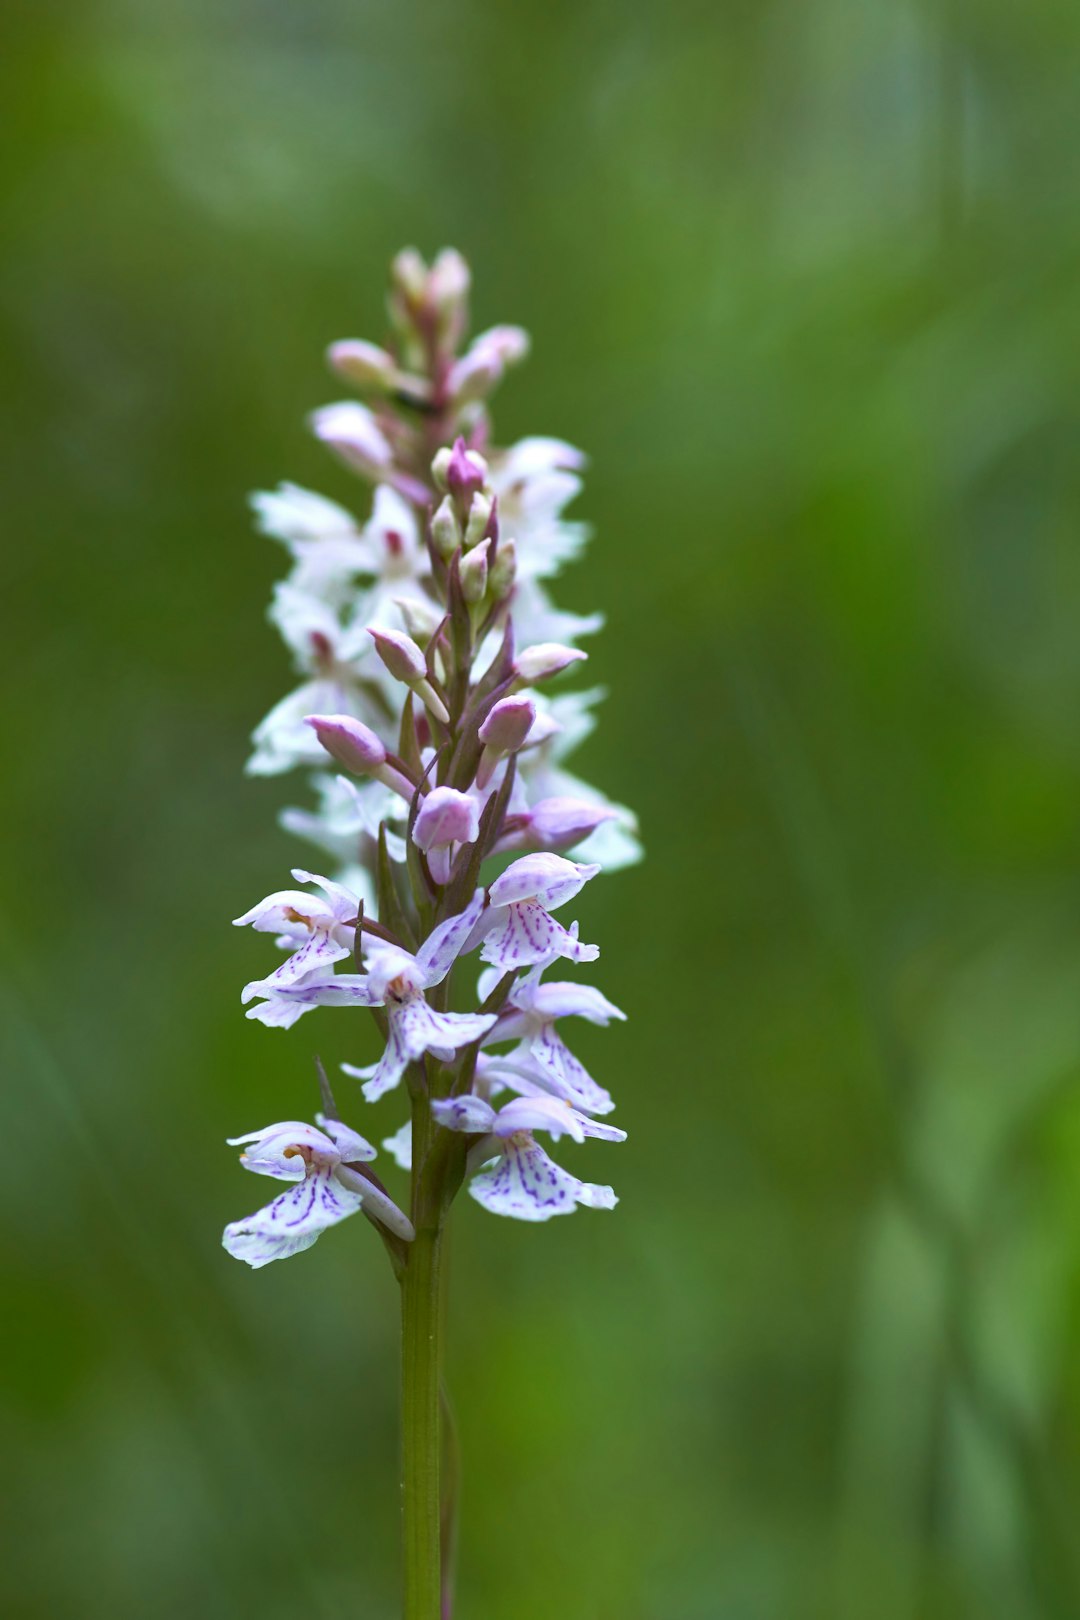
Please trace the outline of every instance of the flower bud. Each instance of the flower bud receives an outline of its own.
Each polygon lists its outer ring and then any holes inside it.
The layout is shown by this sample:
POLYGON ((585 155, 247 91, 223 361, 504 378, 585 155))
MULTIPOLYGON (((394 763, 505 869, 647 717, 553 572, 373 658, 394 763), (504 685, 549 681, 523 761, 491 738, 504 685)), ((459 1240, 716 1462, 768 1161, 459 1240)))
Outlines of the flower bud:
POLYGON ((324 748, 344 769, 354 775, 372 775, 386 763, 387 751, 380 738, 371 729, 355 718, 345 715, 311 715, 305 717, 305 723, 312 728, 324 748))
POLYGON ((481 741, 501 754, 517 751, 522 746, 532 727, 536 717, 536 709, 534 701, 531 697, 523 695, 503 698, 493 705, 479 729, 478 734, 481 741))
POLYGON ((427 265, 417 249, 410 247, 399 252, 392 262, 391 275, 393 289, 400 297, 404 304, 416 307, 422 300, 427 286, 428 274, 427 265))
POLYGON ((382 661, 392 676, 407 685, 425 678, 427 673, 424 656, 419 646, 408 635, 397 631, 368 627, 368 633, 372 638, 382 661))
POLYGON ((433 480, 439 490, 446 491, 447 487, 447 475, 452 453, 451 447, 444 446, 438 450, 432 462, 431 469, 433 480))
POLYGON ((411 637, 401 632, 368 627, 368 633, 374 641, 383 663, 394 678, 403 682, 418 696, 430 713, 444 725, 449 723, 449 713, 427 677, 427 667, 423 652, 411 637))
POLYGON ((520 680, 529 685, 551 677, 565 669, 572 663, 585 660, 588 656, 584 651, 555 643, 539 643, 522 651, 516 659, 515 670, 520 680))
POLYGON ((511 538, 500 542, 495 558, 489 569, 488 590, 495 601, 502 601, 511 593, 516 579, 517 565, 516 542, 511 538))
POLYGON ((441 621, 441 616, 430 603, 418 597, 398 597, 393 600, 401 615, 408 633, 418 644, 423 645, 428 642, 441 621))
POLYGON ((372 412, 357 402, 344 402, 324 407, 314 413, 310 419, 314 435, 330 447, 352 468, 372 480, 377 481, 387 475, 392 463, 392 451, 372 412))
POLYGON ((493 512, 495 508, 494 497, 483 493, 478 493, 473 497, 464 534, 464 546, 467 551, 479 544, 489 530, 493 512))
POLYGON ((468 449, 464 439, 459 436, 445 464, 446 487, 451 495, 455 497, 460 507, 465 507, 484 486, 488 472, 487 462, 476 452, 468 449))
POLYGON ((435 511, 431 520, 431 530, 432 540, 436 551, 447 562, 462 543, 463 535, 451 498, 446 495, 435 511))
POLYGON ((471 275, 466 260, 454 249, 443 249, 437 256, 427 276, 426 294, 435 312, 442 341, 452 350, 456 347, 468 324, 468 294, 470 289, 471 275))
POLYGON ((468 351, 452 368, 449 379, 449 389, 459 407, 469 401, 484 399, 502 379, 507 366, 516 363, 525 357, 529 348, 529 336, 522 328, 508 325, 495 327, 479 335, 473 342, 468 351))
POLYGON ((426 852, 453 844, 474 842, 479 833, 479 811, 476 801, 468 795, 445 785, 433 789, 424 800, 416 818, 413 830, 413 838, 417 845, 426 852))
POLYGON ((470 605, 475 605, 482 601, 486 593, 488 578, 488 556, 491 544, 490 540, 486 540, 463 555, 460 567, 460 580, 463 596, 470 605))
POLYGON ((371 775, 411 803, 415 785, 394 765, 389 762, 386 748, 376 734, 363 723, 348 715, 313 715, 305 717, 305 723, 313 729, 323 747, 347 771, 354 775, 371 775))
POLYGON ((396 384, 397 372, 395 361, 389 353, 375 344, 361 340, 344 340, 332 344, 328 351, 328 358, 332 366, 349 382, 360 388, 391 389, 396 384))

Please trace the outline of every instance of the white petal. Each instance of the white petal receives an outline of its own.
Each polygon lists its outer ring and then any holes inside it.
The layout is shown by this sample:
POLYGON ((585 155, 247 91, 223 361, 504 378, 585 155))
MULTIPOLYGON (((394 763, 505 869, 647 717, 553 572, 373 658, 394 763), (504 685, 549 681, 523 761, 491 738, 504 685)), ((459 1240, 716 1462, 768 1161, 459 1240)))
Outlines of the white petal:
POLYGON ((534 897, 538 898, 548 910, 554 910, 576 895, 599 868, 584 866, 554 854, 544 852, 527 855, 513 862, 491 885, 489 893, 491 905, 499 906, 534 897))
POLYGON ((439 925, 423 944, 417 954, 417 961, 424 976, 425 986, 430 988, 442 981, 465 946, 480 916, 484 903, 483 891, 478 889, 463 912, 439 925))
POLYGON ((235 1138, 227 1139, 228 1145, 245 1147, 240 1163, 248 1170, 280 1179, 294 1181, 302 1180, 306 1173, 306 1159, 296 1150, 303 1147, 330 1158, 336 1158, 336 1150, 333 1142, 324 1132, 305 1122, 285 1121, 235 1138))
POLYGON ((328 909, 337 921, 344 922, 357 916, 358 901, 357 896, 350 890, 339 882, 331 880, 319 874, 295 867, 291 874, 296 881, 316 885, 322 889, 327 897, 328 909))
POLYGON ((391 1015, 386 1045, 382 1056, 376 1064, 364 1067, 342 1064, 342 1071, 363 1081, 362 1091, 366 1101, 373 1102, 399 1084, 409 1063, 414 1058, 405 1041, 399 1018, 391 1015))
POLYGON ((550 1096, 528 1097, 520 1096, 508 1103, 499 1111, 494 1128, 497 1135, 506 1139, 517 1132, 542 1130, 557 1140, 566 1134, 579 1143, 584 1140, 583 1120, 565 1100, 550 1096))
POLYGON ((319 1114, 315 1117, 320 1125, 333 1142, 343 1162, 359 1162, 370 1161, 377 1157, 376 1149, 362 1136, 339 1120, 319 1114))
POLYGON ((367 975, 339 974, 320 970, 311 976, 294 984, 282 984, 270 979, 248 983, 242 994, 243 1003, 260 996, 267 998, 260 1006, 250 1009, 247 1015, 272 1027, 289 1027, 314 1006, 371 1006, 379 1004, 367 975))
POLYGON ((383 1140, 382 1147, 394 1160, 401 1169, 407 1172, 412 1170, 412 1122, 408 1119, 403 1126, 392 1136, 383 1140))
POLYGON ((538 985, 531 1004, 537 1014, 547 1020, 570 1016, 580 1016, 597 1025, 606 1026, 612 1019, 625 1021, 626 1015, 592 986, 565 981, 557 981, 538 985))
POLYGON ((259 902, 233 921, 234 926, 251 926, 257 931, 279 934, 283 931, 306 934, 308 918, 315 922, 333 922, 334 911, 324 900, 303 891, 289 891, 276 891, 259 902), (290 917, 289 912, 295 912, 297 917, 290 917))

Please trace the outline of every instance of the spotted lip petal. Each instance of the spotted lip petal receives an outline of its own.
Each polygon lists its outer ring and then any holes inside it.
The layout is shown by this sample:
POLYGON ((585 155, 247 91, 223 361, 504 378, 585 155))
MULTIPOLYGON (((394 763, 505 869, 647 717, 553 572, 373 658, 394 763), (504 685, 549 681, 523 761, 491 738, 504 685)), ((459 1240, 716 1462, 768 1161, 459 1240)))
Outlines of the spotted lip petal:
POLYGON ((483 943, 481 959, 505 971, 547 962, 561 956, 578 962, 595 960, 599 954, 598 946, 580 943, 574 929, 568 930, 552 917, 535 898, 504 905, 497 913, 483 943))
POLYGON ((256 1268, 298 1252, 314 1243, 322 1231, 354 1213, 363 1206, 360 1194, 342 1185, 333 1174, 333 1168, 328 1165, 320 1167, 262 1209, 247 1218, 231 1223, 224 1229, 223 1244, 229 1253, 256 1268))
POLYGON ((581 1181, 554 1163, 530 1136, 522 1135, 508 1140, 499 1159, 472 1179, 469 1189, 471 1196, 492 1213, 530 1222, 543 1222, 555 1216, 572 1213, 579 1204, 597 1208, 613 1208, 617 1200, 612 1188, 581 1181))

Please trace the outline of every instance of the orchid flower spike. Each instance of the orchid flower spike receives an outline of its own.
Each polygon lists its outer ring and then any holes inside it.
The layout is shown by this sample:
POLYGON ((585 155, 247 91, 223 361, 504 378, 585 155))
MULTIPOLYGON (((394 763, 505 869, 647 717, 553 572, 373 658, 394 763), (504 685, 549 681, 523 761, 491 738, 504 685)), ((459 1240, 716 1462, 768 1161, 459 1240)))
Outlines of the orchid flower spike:
POLYGON ((367 983, 372 998, 367 1004, 386 1008, 388 1031, 384 1053, 374 1065, 364 1067, 342 1064, 343 1072, 364 1081, 363 1094, 371 1102, 398 1085, 408 1066, 429 1052, 448 1062, 459 1049, 481 1039, 495 1023, 495 1014, 472 1014, 435 1011, 428 1003, 423 993, 442 982, 466 943, 480 914, 482 895, 479 891, 465 911, 437 927, 415 955, 397 947, 379 944, 370 950, 367 983))

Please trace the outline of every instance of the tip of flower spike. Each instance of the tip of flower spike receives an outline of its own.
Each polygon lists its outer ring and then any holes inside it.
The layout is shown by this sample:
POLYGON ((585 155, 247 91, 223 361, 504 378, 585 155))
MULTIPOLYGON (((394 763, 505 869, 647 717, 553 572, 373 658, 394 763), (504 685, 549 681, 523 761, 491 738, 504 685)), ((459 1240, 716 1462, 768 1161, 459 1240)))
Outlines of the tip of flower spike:
POLYGON ((465 505, 484 487, 488 473, 487 463, 478 453, 468 449, 464 439, 459 436, 449 455, 440 465, 446 487, 452 496, 465 505))

